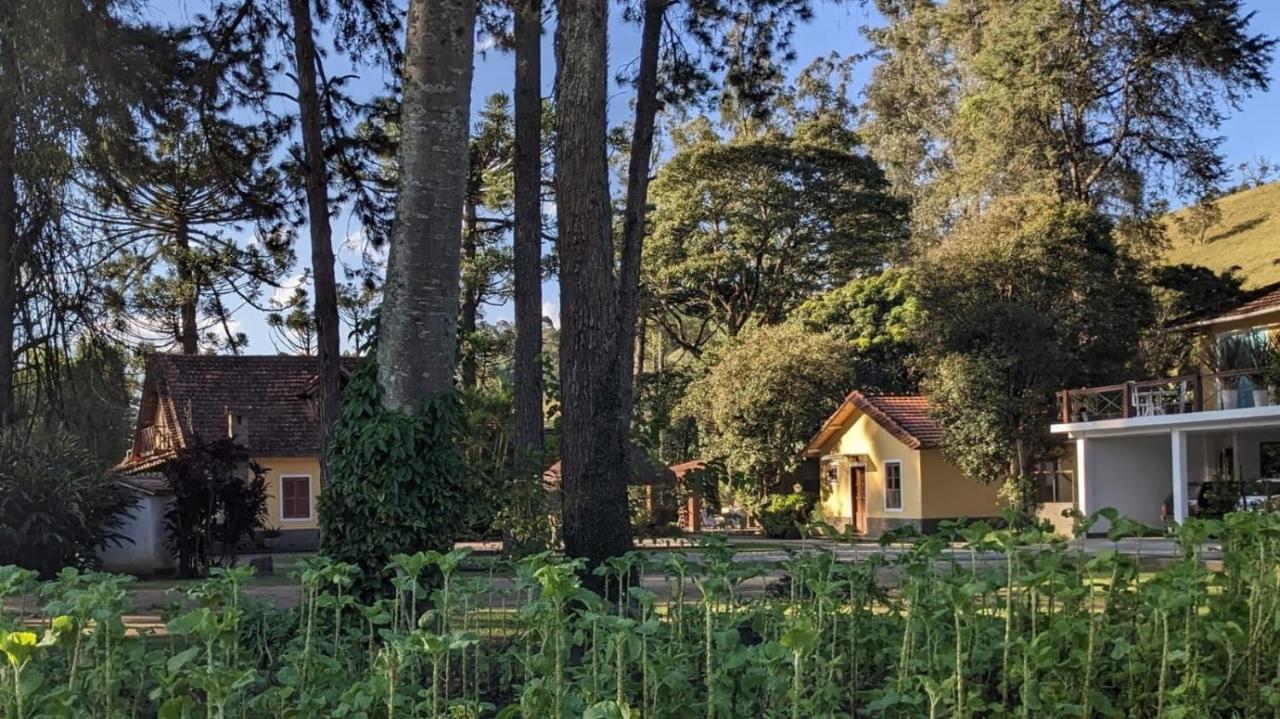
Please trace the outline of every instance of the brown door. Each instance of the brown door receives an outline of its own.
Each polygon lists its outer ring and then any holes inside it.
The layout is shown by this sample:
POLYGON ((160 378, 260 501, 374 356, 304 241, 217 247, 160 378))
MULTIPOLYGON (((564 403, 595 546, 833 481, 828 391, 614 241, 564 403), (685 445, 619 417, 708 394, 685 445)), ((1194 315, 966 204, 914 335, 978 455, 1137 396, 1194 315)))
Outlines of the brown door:
POLYGON ((866 518, 866 472, 865 467, 851 467, 851 498, 853 525, 859 533, 866 533, 867 529, 866 518))

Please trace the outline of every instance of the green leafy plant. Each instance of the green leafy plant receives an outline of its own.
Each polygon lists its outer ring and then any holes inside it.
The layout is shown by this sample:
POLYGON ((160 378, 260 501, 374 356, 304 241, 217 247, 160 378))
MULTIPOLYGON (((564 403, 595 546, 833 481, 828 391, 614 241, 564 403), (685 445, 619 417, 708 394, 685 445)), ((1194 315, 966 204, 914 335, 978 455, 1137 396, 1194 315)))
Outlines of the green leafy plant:
POLYGON ((758 518, 763 528, 765 536, 772 538, 789 539, 799 538, 807 521, 812 501, 808 496, 800 491, 788 494, 777 494, 769 495, 758 512, 758 518))
POLYGON ((0 564, 17 564, 51 577, 60 567, 93 565, 99 548, 128 541, 121 532, 136 498, 133 492, 119 482, 119 477, 108 470, 67 433, 47 432, 13 426, 0 431, 0 564))
MULTIPOLYGON (((330 438, 326 459, 326 483, 319 502, 322 550, 335 560, 381 568, 396 554, 430 550, 447 552, 475 518, 474 506, 481 496, 460 450, 464 415, 457 396, 440 396, 424 402, 416 415, 385 409, 375 360, 370 356, 355 371, 344 389, 341 414, 330 438)), ((360 589, 389 588, 391 573, 384 572, 379 575, 362 574, 360 589)))
POLYGON ((174 457, 165 463, 163 473, 174 498, 165 515, 168 548, 177 559, 180 577, 204 576, 214 564, 235 565, 241 545, 252 540, 258 530, 262 529, 267 516, 267 492, 263 469, 251 460, 248 449, 229 438, 205 442, 197 436, 188 446, 178 449, 174 457))

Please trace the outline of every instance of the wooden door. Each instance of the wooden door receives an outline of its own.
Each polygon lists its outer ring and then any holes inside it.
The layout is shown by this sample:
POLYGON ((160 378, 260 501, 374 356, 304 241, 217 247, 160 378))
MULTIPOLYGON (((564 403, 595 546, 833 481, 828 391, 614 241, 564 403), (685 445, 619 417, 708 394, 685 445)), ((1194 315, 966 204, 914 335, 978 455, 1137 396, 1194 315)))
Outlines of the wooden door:
POLYGON ((866 467, 851 467, 851 497, 853 525, 859 533, 867 533, 866 510, 866 467))

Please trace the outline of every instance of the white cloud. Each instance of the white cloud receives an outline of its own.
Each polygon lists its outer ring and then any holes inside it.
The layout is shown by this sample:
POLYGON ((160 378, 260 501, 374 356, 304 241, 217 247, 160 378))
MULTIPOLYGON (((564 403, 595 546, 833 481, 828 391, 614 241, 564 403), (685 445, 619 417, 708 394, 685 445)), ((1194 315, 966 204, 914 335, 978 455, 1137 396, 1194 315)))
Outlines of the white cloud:
POLYGON ((542 305, 542 313, 544 317, 551 319, 553 325, 558 328, 560 325, 560 308, 558 304, 547 301, 544 301, 542 305))
POLYGON ((274 305, 282 307, 287 306, 291 300, 294 291, 303 285, 306 278, 306 273, 302 272, 287 277, 283 279, 280 286, 276 288, 272 296, 271 301, 274 305))

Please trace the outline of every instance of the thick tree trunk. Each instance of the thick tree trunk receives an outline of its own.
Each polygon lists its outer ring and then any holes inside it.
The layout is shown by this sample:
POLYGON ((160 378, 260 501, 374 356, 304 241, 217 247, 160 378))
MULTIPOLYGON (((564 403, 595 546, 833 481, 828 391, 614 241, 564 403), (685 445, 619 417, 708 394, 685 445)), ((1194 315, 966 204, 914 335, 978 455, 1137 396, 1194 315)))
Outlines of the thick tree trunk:
POLYGON ((515 325, 514 401, 515 423, 514 450, 518 467, 532 460, 541 460, 544 426, 542 371, 540 357, 542 352, 541 231, 541 129, 542 109, 540 65, 541 61, 541 0, 524 0, 516 5, 514 24, 515 81, 514 88, 514 281, 515 325))
POLYGON ((563 417, 562 454, 563 528, 566 554, 587 559, 586 584, 598 589, 601 583, 590 570, 608 558, 631 550, 626 483, 628 468, 624 438, 618 430, 619 392, 618 320, 606 147, 607 37, 608 0, 560 0, 556 36, 556 179, 560 261, 562 322, 560 350, 563 417))
POLYGON ((338 416, 340 404, 340 331, 337 307, 337 293, 328 200, 328 178, 321 124, 321 108, 316 76, 316 52, 310 0, 289 0, 294 26, 295 54, 304 166, 306 175, 306 192, 314 290, 314 307, 319 380, 318 384, 320 424, 326 438, 338 416))
MULTIPOLYGON (((477 278, 464 276, 459 333, 463 341, 459 344, 462 354, 459 364, 460 383, 463 388, 474 388, 477 382, 477 360, 474 346, 471 342, 472 336, 476 331, 478 322, 479 289, 475 285, 477 278)), ((474 261, 477 253, 477 205, 480 200, 476 197, 467 197, 465 201, 463 228, 462 259, 464 267, 474 261)))
POLYGON ((415 412, 425 398, 453 389, 458 327, 460 267, 458 229, 462 215, 467 178, 468 138, 476 13, 476 0, 411 0, 407 26, 399 190, 391 239, 378 349, 379 377, 387 406, 415 412))
POLYGON ((657 78, 662 23, 667 0, 645 0, 644 8, 633 135, 630 151, 620 267, 620 283, 618 295, 619 329, 620 396, 618 418, 623 438, 629 437, 634 399, 634 370, 640 272, 655 121, 658 109, 657 78))
MULTIPOLYGON (((14 387, 14 371, 15 363, 14 348, 17 295, 18 266, 20 255, 17 233, 16 136, 14 104, 0 93, 0 427, 8 425, 15 418, 14 387)), ((14 82, 11 64, 6 61, 0 75, 0 83, 14 82)), ((0 44, 0 61, 8 55, 8 49, 0 44)), ((0 43, 4 43, 4 38, 0 36, 0 43)))

